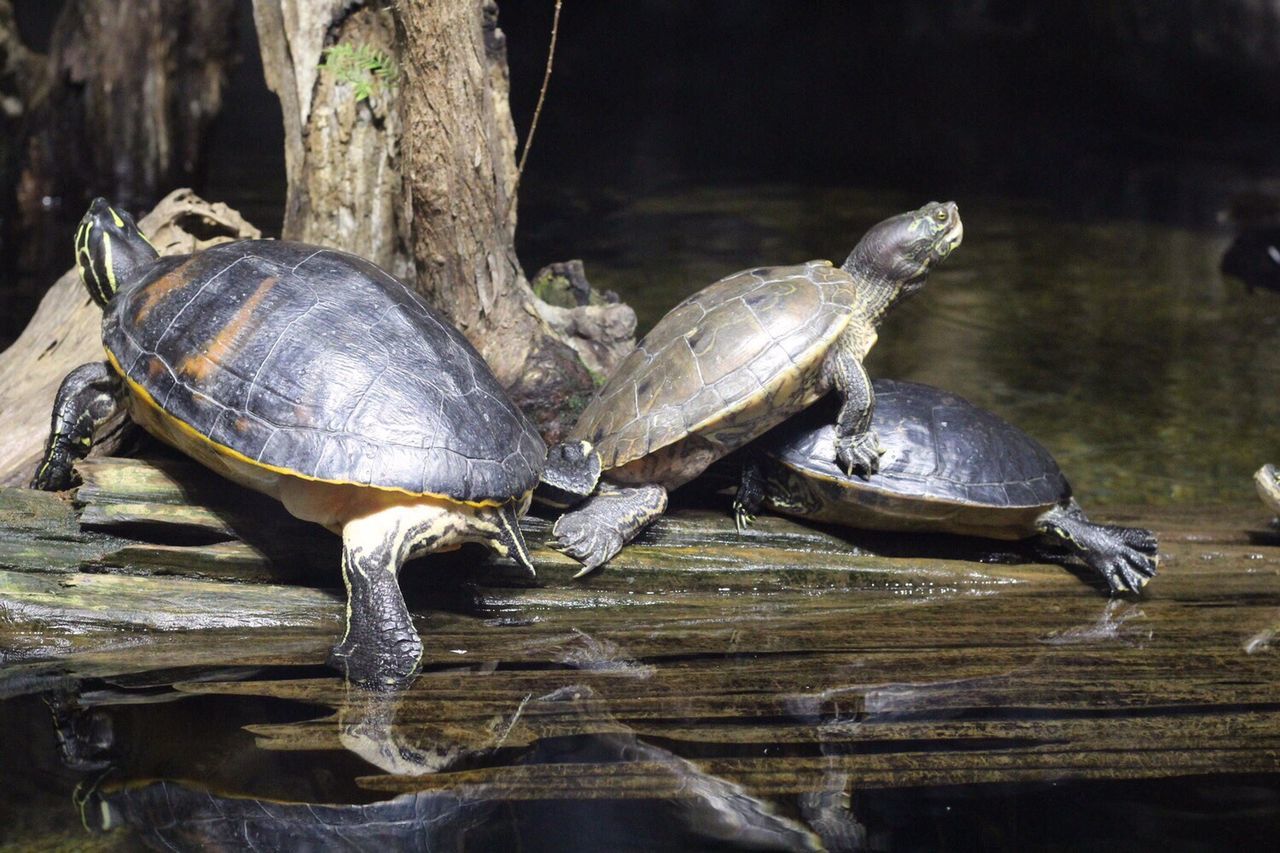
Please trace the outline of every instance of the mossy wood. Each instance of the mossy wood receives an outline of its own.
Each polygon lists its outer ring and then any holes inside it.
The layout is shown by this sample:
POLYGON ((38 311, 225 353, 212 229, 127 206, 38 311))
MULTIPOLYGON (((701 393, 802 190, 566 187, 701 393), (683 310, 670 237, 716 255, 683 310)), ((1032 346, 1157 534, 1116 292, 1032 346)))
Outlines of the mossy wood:
MULTIPOLYGON (((519 585, 515 566, 495 558, 477 566, 479 551, 429 557, 404 571, 407 593, 426 643, 425 675, 378 712, 396 742, 468 759, 464 768, 421 775, 391 768, 360 781, 377 792, 446 788, 499 798, 658 797, 677 794, 682 778, 667 760, 565 765, 520 764, 520 751, 547 737, 586 734, 651 743, 760 797, 839 788, 1167 776, 1280 771, 1280 548, 1261 507, 1110 514, 1109 521, 1153 527, 1162 542, 1162 570, 1141 599, 1110 599, 1084 568, 1073 574, 1005 546, 953 539, 838 534, 767 516, 741 538, 727 513, 678 508, 620 554, 612 571, 587 582, 570 582, 576 563, 542 546, 548 525, 530 518, 527 532, 540 576, 538 586, 519 585)), ((335 537, 218 480, 186 460, 96 459, 79 465, 84 484, 70 496, 0 490, 0 695, 14 695, 92 676, 116 678, 167 668, 320 664, 342 621, 335 537)), ((178 684, 181 692, 265 696, 332 707, 334 715, 304 722, 250 726, 263 749, 348 749, 351 722, 365 713, 361 698, 334 678, 178 684)))

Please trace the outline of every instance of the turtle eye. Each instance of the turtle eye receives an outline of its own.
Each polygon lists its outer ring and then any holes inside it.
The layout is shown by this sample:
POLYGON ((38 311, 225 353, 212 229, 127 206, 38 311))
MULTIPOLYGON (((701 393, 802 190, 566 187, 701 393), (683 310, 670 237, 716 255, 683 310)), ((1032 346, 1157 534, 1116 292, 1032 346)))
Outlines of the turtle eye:
POLYGON ((940 208, 935 214, 935 219, 939 222, 944 222, 947 220, 948 216, 947 212, 945 208, 940 208))

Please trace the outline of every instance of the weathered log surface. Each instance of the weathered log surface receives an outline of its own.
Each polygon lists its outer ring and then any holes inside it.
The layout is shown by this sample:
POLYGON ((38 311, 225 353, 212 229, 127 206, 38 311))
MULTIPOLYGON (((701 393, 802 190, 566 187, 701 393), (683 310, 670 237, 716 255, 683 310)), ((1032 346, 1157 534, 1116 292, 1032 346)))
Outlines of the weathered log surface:
MULTIPOLYGON (((947 539, 856 538, 768 517, 740 538, 727 515, 685 508, 662 520, 599 575, 571 582, 574 563, 545 547, 546 522, 530 518, 527 528, 540 583, 518 586, 519 573, 478 549, 427 558, 407 567, 402 579, 427 645, 424 675, 403 695, 371 699, 328 677, 179 683, 183 694, 261 696, 331 707, 332 717, 249 726, 267 750, 351 750, 380 767, 359 783, 381 793, 445 788, 487 798, 675 796, 686 781, 664 754, 762 797, 847 788, 1280 771, 1280 544, 1261 506, 1110 513, 1107 520, 1151 525, 1162 538, 1162 568, 1140 600, 1108 600, 1084 573, 1034 561, 1026 552, 947 539), (587 734, 663 746, 633 762, 565 765, 519 762, 517 756, 544 738, 587 734)), ((336 538, 210 476, 184 460, 100 460, 82 462, 83 485, 71 496, 0 490, 0 696, 28 692, 69 677, 121 677, 170 668, 319 664, 341 627, 336 538)))

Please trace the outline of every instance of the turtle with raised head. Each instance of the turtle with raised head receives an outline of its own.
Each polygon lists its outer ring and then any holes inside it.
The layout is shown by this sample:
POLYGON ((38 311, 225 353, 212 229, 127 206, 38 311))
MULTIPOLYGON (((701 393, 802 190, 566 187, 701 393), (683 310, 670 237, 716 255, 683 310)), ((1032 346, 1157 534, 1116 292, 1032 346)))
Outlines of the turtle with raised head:
POLYGON ((830 421, 834 405, 825 401, 769 432, 747 449, 740 487, 734 505, 739 530, 764 506, 796 517, 866 529, 905 532, 940 532, 1008 540, 1040 537, 1068 548, 1102 576, 1112 592, 1137 592, 1157 571, 1157 541, 1149 530, 1091 523, 1074 499, 1068 481, 1046 448, 1022 430, 957 396, 926 385, 878 379, 873 383, 877 404, 872 423, 884 449, 879 470, 868 477, 852 477, 829 461, 837 438, 830 421))
POLYGON ((398 684, 415 671, 423 648, 398 586, 398 570, 407 558, 477 540, 533 571, 518 524, 545 463, 546 447, 532 424, 511 402, 478 353, 454 327, 396 279, 366 260, 341 251, 286 241, 248 240, 220 245, 189 255, 159 257, 128 214, 98 198, 83 219, 75 238, 76 265, 92 299, 104 309, 102 336, 106 358, 74 369, 58 389, 46 451, 31 485, 52 491, 72 485, 72 462, 89 451, 95 428, 121 407, 147 431, 231 480, 279 499, 292 514, 334 530, 343 537, 342 575, 349 595, 345 631, 329 662, 361 685, 398 684))
POLYGON ((828 261, 742 271, 723 279, 682 301, 656 325, 588 403, 569 438, 589 442, 599 454, 603 473, 599 486, 585 504, 561 517, 554 526, 557 547, 583 563, 582 575, 603 564, 666 509, 667 493, 697 476, 709 465, 835 389, 842 399, 832 457, 846 471, 867 474, 875 472, 880 451, 870 421, 875 399, 862 360, 875 343, 880 320, 904 297, 922 287, 932 266, 946 258, 961 241, 963 228, 955 203, 935 203, 889 218, 870 229, 839 268, 828 261))

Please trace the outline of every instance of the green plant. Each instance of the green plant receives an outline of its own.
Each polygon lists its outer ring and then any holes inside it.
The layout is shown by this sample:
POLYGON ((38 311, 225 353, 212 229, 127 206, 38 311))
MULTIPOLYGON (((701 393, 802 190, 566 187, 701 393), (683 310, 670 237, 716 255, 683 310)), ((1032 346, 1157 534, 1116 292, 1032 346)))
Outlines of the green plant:
POLYGON ((351 84, 354 88, 356 102, 365 100, 382 88, 390 88, 396 85, 400 73, 394 61, 386 52, 367 44, 355 45, 345 43, 326 47, 319 67, 330 71, 338 81, 351 84))

